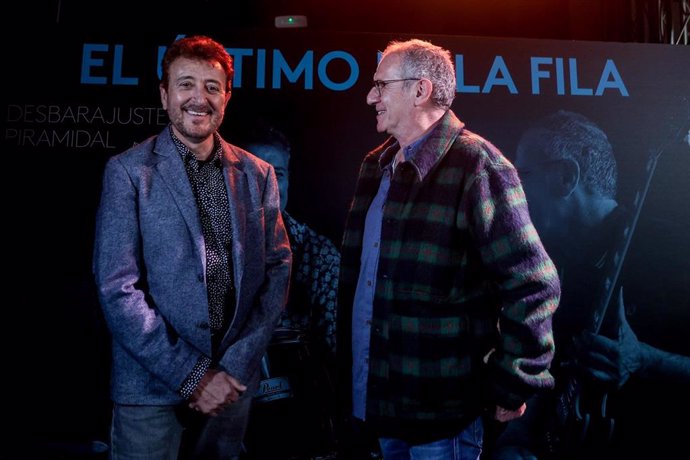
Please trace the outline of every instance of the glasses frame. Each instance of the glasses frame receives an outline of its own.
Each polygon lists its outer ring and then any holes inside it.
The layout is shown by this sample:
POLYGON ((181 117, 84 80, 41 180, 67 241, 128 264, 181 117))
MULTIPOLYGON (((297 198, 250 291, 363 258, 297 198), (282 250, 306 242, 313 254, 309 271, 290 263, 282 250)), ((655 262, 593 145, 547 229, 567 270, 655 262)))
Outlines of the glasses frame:
POLYGON ((403 78, 399 79, 377 80, 373 80, 373 88, 376 88, 379 97, 382 97, 382 91, 388 84, 397 82, 408 81, 418 81, 423 80, 420 78, 403 78))

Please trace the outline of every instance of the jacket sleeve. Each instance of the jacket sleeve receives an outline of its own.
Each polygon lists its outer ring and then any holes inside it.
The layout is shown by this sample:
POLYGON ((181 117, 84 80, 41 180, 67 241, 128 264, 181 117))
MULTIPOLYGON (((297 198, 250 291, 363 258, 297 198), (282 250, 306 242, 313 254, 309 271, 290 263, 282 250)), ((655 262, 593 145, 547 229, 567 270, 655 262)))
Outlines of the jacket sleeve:
POLYGON ((202 354, 169 329, 149 294, 142 249, 143 243, 139 217, 138 191, 132 176, 117 156, 107 162, 104 173, 101 199, 97 213, 93 265, 93 270, 102 309, 114 342, 132 356, 138 364, 157 377, 173 391, 177 391, 202 354))
POLYGON ((531 221, 524 192, 514 167, 508 161, 496 161, 488 163, 476 176, 469 187, 468 212, 473 236, 478 244, 482 260, 499 292, 500 300, 499 323, 499 337, 495 352, 490 355, 489 364, 492 397, 496 404, 509 409, 516 409, 538 390, 554 387, 554 380, 549 370, 554 353, 554 343, 552 329, 552 317, 558 305, 560 294, 560 285, 556 268, 547 254, 531 221))

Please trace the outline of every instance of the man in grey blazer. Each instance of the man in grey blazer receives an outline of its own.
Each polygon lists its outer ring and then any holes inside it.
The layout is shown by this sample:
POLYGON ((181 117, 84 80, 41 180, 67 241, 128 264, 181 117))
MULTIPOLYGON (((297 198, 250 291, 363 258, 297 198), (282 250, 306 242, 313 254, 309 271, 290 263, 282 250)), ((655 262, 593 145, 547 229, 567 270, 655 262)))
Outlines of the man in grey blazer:
POLYGON ((114 403, 111 433, 111 458, 171 459, 176 458, 238 458, 252 397, 258 383, 259 365, 286 300, 292 256, 280 211, 279 192, 273 167, 250 154, 224 141, 217 132, 232 92, 233 61, 222 45, 207 37, 197 36, 180 39, 169 47, 163 59, 163 73, 160 88, 161 102, 171 121, 161 133, 110 159, 106 165, 96 227, 94 270, 100 300, 112 338, 111 394, 114 403))

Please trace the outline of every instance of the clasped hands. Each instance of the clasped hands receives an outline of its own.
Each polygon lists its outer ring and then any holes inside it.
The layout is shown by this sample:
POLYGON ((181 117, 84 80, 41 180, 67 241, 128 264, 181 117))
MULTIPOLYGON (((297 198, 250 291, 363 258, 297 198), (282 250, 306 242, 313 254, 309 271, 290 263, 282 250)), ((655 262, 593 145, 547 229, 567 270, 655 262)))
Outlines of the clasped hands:
POLYGON ((237 401, 247 387, 230 375, 223 371, 215 369, 208 369, 200 381, 192 395, 190 397, 188 403, 189 408, 206 415, 213 416, 220 414, 225 407, 237 401))

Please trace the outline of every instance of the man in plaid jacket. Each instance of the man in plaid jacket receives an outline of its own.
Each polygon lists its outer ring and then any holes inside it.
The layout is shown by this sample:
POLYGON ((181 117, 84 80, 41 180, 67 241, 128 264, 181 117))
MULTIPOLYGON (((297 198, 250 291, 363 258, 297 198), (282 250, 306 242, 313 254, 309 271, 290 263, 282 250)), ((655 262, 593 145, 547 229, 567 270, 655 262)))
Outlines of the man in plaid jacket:
POLYGON ((557 272, 530 220, 526 200, 515 168, 490 142, 467 130, 450 108, 455 92, 455 73, 450 52, 428 42, 417 39, 390 43, 383 54, 366 102, 376 109, 377 130, 392 136, 363 159, 343 238, 338 305, 338 354, 348 412, 375 434, 385 459, 478 458, 482 450, 483 434, 482 414, 487 410, 501 423, 517 417, 525 411, 525 402, 535 392, 555 385, 549 370, 554 351, 551 321, 559 301, 560 287, 557 272))

